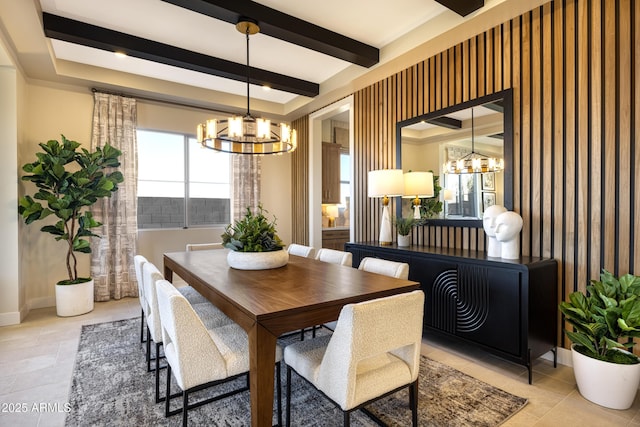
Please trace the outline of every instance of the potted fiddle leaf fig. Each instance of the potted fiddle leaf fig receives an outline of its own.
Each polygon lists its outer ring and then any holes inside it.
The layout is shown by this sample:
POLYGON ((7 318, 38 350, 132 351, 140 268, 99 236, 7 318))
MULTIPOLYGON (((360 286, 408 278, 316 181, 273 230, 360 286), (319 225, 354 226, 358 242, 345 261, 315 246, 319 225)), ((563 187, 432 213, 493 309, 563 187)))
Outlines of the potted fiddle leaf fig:
POLYGON ((227 260, 232 268, 247 270, 278 268, 288 263, 288 253, 284 248, 284 244, 277 234, 275 217, 270 221, 266 216, 267 211, 259 204, 255 214, 248 206, 245 216, 226 227, 225 232, 221 235, 223 246, 231 250, 228 255, 227 260))
POLYGON ((58 218, 55 224, 42 226, 41 231, 53 235, 56 241, 64 241, 66 248, 65 260, 68 277, 56 283, 56 307, 58 316, 72 316, 87 313, 93 309, 93 279, 78 276, 76 253, 91 253, 89 237, 100 237, 91 230, 102 225, 94 219, 88 208, 101 198, 110 196, 119 189, 117 184, 123 182, 123 174, 115 169, 120 165, 118 158, 122 152, 108 144, 91 152, 84 148, 80 149, 80 143, 68 139, 61 134, 61 142, 54 140, 38 144, 43 151, 36 153, 36 160, 23 166, 24 175, 21 180, 33 182, 38 190, 32 195, 25 195, 19 199, 18 211, 27 225, 52 215, 58 218))
POLYGON ((640 336, 640 277, 630 274, 617 278, 607 270, 603 270, 599 280, 591 280, 586 295, 581 292, 574 292, 569 295, 569 301, 560 302, 559 308, 568 323, 573 326, 573 330, 565 330, 566 334, 573 343, 571 348, 574 371, 579 391, 586 399, 603 406, 615 409, 628 409, 633 402, 640 382, 640 358, 631 352, 635 343, 632 338, 640 336))

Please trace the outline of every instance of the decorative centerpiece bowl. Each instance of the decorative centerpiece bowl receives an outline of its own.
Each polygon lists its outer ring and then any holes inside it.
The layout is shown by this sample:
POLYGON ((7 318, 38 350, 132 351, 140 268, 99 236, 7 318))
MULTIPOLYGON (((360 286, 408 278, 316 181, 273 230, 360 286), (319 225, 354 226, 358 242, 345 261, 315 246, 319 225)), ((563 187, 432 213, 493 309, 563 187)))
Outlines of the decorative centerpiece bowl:
POLYGON ((244 217, 233 224, 229 224, 222 235, 223 246, 231 250, 226 259, 232 268, 244 270, 257 270, 278 268, 288 264, 289 254, 284 248, 284 244, 278 236, 275 227, 275 218, 270 222, 265 215, 266 211, 259 203, 257 213, 253 213, 249 207, 244 217))

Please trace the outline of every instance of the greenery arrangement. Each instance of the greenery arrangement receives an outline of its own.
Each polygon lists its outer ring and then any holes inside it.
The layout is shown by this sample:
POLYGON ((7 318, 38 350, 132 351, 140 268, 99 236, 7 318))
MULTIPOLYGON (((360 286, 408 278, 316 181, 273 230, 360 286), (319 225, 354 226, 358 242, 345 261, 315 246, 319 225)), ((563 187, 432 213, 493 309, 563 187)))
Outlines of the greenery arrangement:
POLYGON ((574 344, 577 351, 589 357, 618 364, 635 364, 640 363, 640 359, 635 355, 618 350, 622 349, 631 350, 634 345, 633 338, 640 336, 640 277, 629 274, 617 278, 604 268, 600 276, 600 281, 592 280, 587 287, 587 295, 577 291, 569 295, 569 301, 560 303, 559 308, 569 323, 574 327, 574 331, 564 330, 574 344), (620 344, 620 341, 626 338, 626 342, 620 344))
POLYGON ((19 199, 18 211, 27 224, 43 219, 52 214, 59 218, 55 225, 46 225, 40 230, 54 235, 56 240, 63 240, 67 244, 66 265, 69 279, 57 283, 61 285, 89 282, 90 278, 78 278, 76 257, 74 252, 91 253, 90 244, 86 237, 101 237, 90 230, 103 224, 94 220, 91 213, 85 209, 94 204, 99 198, 110 197, 118 188, 117 184, 123 182, 123 174, 117 170, 106 173, 106 169, 115 168, 121 165, 117 158, 122 154, 119 150, 107 144, 102 148, 98 147, 94 153, 83 148, 79 151, 80 144, 61 135, 61 142, 54 140, 39 144, 43 151, 36 153, 37 161, 25 164, 22 168, 28 175, 23 176, 21 180, 33 182, 39 190, 32 196, 27 195, 19 199), (35 200, 46 201, 46 206, 35 200))
POLYGON ((411 217, 401 218, 403 217, 394 217, 394 223, 396 226, 398 235, 406 236, 410 234, 411 230, 414 225, 418 224, 419 221, 411 217))
POLYGON ((281 250, 284 246, 275 229, 276 221, 276 217, 271 222, 265 217, 266 209, 265 211, 260 203, 255 214, 248 208, 244 217, 233 224, 229 224, 221 236, 224 247, 235 251, 244 252, 267 252, 281 250))
MULTIPOLYGON (((443 203, 439 199, 439 194, 442 188, 439 184, 439 176, 434 175, 434 196, 430 198, 423 198, 421 201, 421 205, 420 209, 421 215, 421 219, 426 220, 437 217, 442 211, 443 207, 443 203)), ((432 169, 429 171, 433 173, 432 169)))

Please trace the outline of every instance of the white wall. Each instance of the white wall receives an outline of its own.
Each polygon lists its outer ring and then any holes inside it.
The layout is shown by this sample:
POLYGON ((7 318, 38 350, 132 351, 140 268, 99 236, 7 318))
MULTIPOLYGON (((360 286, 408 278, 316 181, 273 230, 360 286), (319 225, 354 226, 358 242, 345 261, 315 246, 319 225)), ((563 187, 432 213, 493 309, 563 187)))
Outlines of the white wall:
POLYGON ((17 206, 18 194, 16 182, 17 176, 17 152, 19 109, 18 95, 21 89, 21 77, 15 68, 9 65, 0 64, 0 130, 0 143, 2 147, 2 156, 0 156, 0 197, 2 208, 0 212, 0 240, 2 244, 0 248, 0 325, 19 323, 24 315, 24 293, 20 286, 18 262, 18 225, 17 206))

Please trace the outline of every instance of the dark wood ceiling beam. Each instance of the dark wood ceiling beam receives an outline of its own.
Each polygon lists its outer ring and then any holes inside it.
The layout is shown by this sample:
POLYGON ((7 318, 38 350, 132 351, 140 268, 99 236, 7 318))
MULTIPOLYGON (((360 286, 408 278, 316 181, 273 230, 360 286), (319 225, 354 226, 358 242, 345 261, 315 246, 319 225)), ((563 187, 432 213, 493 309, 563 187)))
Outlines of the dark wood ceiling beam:
POLYGON ((374 47, 308 22, 252 1, 246 0, 162 0, 169 3, 224 21, 235 24, 243 17, 252 19, 258 22, 261 33, 291 43, 365 67, 371 67, 379 62, 379 50, 374 47))
MULTIPOLYGON (((51 38, 113 52, 121 51, 130 56, 239 81, 246 82, 247 70, 246 65, 233 62, 127 34, 88 24, 44 12, 43 17, 44 31, 46 36, 51 38)), ((310 97, 316 97, 319 93, 319 84, 264 70, 251 67, 250 72, 250 83, 275 89, 310 97)))
POLYGON ((439 3, 443 5, 453 11, 464 17, 465 16, 475 11, 484 6, 484 0, 435 0, 439 3))
POLYGON ((426 120, 426 122, 431 124, 450 129, 462 129, 462 123, 460 120, 446 116, 438 117, 426 120))

